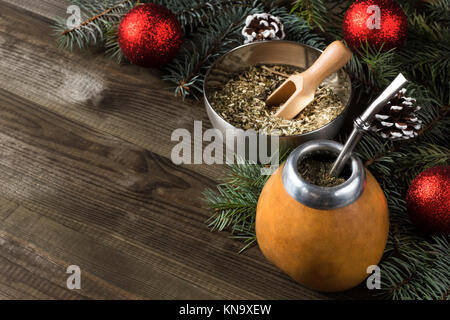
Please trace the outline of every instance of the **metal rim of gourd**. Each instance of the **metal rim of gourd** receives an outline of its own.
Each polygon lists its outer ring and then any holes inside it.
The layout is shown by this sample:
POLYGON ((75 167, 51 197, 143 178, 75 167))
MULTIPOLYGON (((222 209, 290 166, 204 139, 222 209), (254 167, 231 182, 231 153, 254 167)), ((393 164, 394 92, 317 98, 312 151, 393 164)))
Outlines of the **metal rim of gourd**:
POLYGON ((356 201, 362 194, 365 188, 366 174, 361 160, 354 154, 350 157, 347 164, 350 168, 351 172, 350 177, 343 183, 337 186, 331 187, 323 187, 315 185, 307 181, 299 175, 298 166, 300 161, 311 155, 319 153, 325 153, 332 154, 337 156, 343 147, 343 145, 337 142, 329 140, 314 140, 305 143, 296 148, 287 159, 282 172, 282 179, 283 185, 288 194, 297 201, 308 207, 321 210, 330 210, 344 207, 356 201))

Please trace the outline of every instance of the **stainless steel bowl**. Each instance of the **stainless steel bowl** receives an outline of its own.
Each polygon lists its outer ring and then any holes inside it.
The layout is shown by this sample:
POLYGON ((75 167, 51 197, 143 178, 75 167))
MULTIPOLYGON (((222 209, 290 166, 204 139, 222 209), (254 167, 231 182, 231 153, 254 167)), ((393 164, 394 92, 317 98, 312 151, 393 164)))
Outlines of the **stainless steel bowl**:
MULTIPOLYGON (((296 66, 305 69, 312 65, 315 60, 319 57, 322 51, 312 47, 294 42, 288 41, 267 41, 248 44, 235 48, 219 58, 217 60, 209 70, 204 81, 204 100, 208 116, 214 128, 219 129, 225 137, 227 129, 232 130, 236 128, 221 117, 213 108, 209 102, 208 98, 213 91, 227 83, 234 75, 247 69, 252 66, 262 64, 280 64, 296 66)), ((340 98, 345 107, 342 113, 335 119, 326 125, 314 131, 299 135, 283 136, 279 136, 279 144, 281 149, 288 147, 295 147, 307 141, 315 139, 330 139, 334 138, 341 128, 343 124, 350 102, 352 93, 351 88, 351 82, 349 77, 342 69, 328 77, 325 81, 340 98)))

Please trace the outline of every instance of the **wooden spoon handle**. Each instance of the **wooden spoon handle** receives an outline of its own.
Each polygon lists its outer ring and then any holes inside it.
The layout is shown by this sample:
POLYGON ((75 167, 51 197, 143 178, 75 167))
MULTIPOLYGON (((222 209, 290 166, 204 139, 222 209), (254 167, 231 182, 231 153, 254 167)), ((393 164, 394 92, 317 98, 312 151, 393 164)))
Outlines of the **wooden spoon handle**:
POLYGON ((346 47, 342 41, 336 40, 329 45, 323 52, 310 68, 303 73, 307 74, 308 80, 312 81, 313 87, 318 87, 323 80, 331 74, 337 71, 344 66, 352 57, 352 52, 346 47))

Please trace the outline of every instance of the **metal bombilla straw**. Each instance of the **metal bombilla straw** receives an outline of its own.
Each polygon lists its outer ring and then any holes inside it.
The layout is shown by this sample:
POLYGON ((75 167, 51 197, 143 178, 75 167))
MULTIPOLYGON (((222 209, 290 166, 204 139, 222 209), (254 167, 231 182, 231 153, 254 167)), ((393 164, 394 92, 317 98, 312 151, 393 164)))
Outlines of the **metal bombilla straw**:
POLYGON ((346 163, 354 149, 362 137, 363 133, 370 128, 370 124, 375 114, 379 113, 386 103, 394 97, 394 96, 407 82, 406 78, 400 73, 394 80, 366 110, 363 114, 354 120, 354 128, 346 143, 334 163, 330 171, 331 175, 336 177, 339 176, 346 163))

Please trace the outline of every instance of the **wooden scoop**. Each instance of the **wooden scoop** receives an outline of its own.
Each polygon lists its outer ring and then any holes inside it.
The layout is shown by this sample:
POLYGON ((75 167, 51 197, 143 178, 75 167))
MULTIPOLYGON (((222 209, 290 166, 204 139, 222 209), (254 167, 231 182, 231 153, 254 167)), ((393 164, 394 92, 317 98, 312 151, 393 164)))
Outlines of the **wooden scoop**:
POLYGON ((275 114, 278 117, 285 119, 292 119, 296 116, 314 99, 315 91, 324 79, 341 68, 351 59, 352 55, 351 51, 344 45, 342 41, 335 41, 330 44, 309 69, 299 74, 295 74, 291 76, 278 88, 270 95, 266 101, 267 106, 279 105, 283 104, 275 114))

